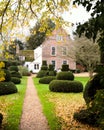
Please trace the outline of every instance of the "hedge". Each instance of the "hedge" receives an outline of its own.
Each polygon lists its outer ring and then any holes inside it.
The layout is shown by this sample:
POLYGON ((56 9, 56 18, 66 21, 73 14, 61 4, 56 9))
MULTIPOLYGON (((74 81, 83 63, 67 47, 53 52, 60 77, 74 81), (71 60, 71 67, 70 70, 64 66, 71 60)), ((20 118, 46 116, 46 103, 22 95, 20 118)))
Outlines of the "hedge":
POLYGON ((21 82, 20 78, 16 77, 11 77, 11 81, 15 84, 20 84, 21 82))
POLYGON ((63 80, 54 80, 50 82, 49 87, 50 91, 57 92, 75 92, 76 93, 84 91, 83 90, 83 84, 81 82, 77 81, 71 81, 65 80, 67 81, 63 80))
POLYGON ((17 88, 13 82, 0 82, 0 95, 3 95, 15 93, 18 91, 17 88))
POLYGON ((65 71, 57 73, 57 79, 60 80, 74 80, 74 76, 72 72, 68 72, 65 71))
POLYGON ((55 76, 47 76, 39 79, 39 83, 48 84, 53 80, 57 79, 56 78, 55 76))

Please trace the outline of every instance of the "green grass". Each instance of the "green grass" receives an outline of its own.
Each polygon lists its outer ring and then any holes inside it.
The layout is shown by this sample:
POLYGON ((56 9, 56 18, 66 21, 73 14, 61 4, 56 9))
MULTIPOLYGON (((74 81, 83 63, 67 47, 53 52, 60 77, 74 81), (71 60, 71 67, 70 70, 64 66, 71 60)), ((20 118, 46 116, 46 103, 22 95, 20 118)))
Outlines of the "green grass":
POLYGON ((25 91, 26 91, 27 79, 28 78, 24 77, 20 80, 22 80, 21 84, 17 85, 16 85, 18 89, 18 93, 8 95, 2 96, 0 96, 0 102, 2 102, 2 106, 5 108, 2 108, 2 111, 6 111, 2 113, 4 113, 4 117, 3 128, 5 130, 19 130, 19 125, 22 112, 22 107, 24 99, 25 91))
POLYGON ((58 121, 58 119, 55 114, 54 108, 55 108, 53 103, 48 100, 52 97, 50 96, 55 96, 53 94, 55 93, 50 92, 48 88, 48 85, 46 84, 39 84, 39 78, 33 78, 36 89, 37 89, 38 95, 41 101, 43 107, 43 111, 47 119, 51 130, 59 130, 61 127, 61 125, 58 121))
POLYGON ((88 77, 75 77, 75 80, 82 82, 83 86, 85 87, 85 86, 87 82, 90 78, 88 77))
MULTIPOLYGON (((48 121, 50 128, 50 130, 60 130, 61 128, 61 126, 60 117, 56 116, 57 115, 55 111, 55 107, 61 104, 61 102, 63 103, 67 103, 64 105, 67 105, 68 101, 71 105, 72 101, 76 101, 82 99, 82 93, 77 94, 71 93, 70 94, 66 93, 50 92, 48 86, 50 85, 45 84, 41 84, 37 81, 39 81, 39 78, 33 78, 34 82, 36 88, 40 99, 43 107, 43 111, 48 121)), ((87 77, 75 77, 75 80, 81 81, 85 87, 86 82, 90 79, 87 77)))

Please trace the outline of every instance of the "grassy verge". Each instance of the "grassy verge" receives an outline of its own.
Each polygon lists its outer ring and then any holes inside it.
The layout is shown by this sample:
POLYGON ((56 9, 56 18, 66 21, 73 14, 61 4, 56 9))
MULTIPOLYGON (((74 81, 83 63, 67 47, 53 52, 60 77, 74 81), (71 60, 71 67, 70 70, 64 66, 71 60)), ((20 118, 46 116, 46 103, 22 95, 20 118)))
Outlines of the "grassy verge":
POLYGON ((8 95, 2 96, 0 96, 0 103, 2 106, 1 112, 2 112, 4 116, 3 125, 3 130, 18 130, 19 125, 22 111, 22 107, 24 99, 25 92, 27 83, 27 79, 28 78, 24 77, 20 80, 22 80, 21 84, 17 85, 16 85, 18 89, 18 93, 8 95))
POLYGON ((43 111, 47 119, 51 130, 60 130, 61 126, 61 125, 58 120, 58 117, 56 117, 55 110, 55 109, 54 102, 53 104, 50 100, 52 95, 53 97, 54 95, 53 94, 55 93, 50 92, 48 88, 48 85, 44 84, 39 84, 39 78, 33 78, 36 89, 37 89, 38 95, 41 101, 43 107, 43 111))
MULTIPOLYGON (((85 129, 94 130, 90 126, 81 124, 80 123, 73 120, 73 116, 74 112, 79 111, 77 110, 81 109, 86 106, 83 97, 83 93, 66 93, 50 92, 48 86, 50 85, 44 84, 39 84, 38 80, 39 80, 38 78, 34 78, 34 83, 38 92, 39 97, 43 106, 43 111, 48 121, 50 128, 50 130, 60 130, 73 129, 77 129, 77 128, 81 129, 85 129)), ((81 81, 85 87, 86 82, 90 79, 87 77, 75 77, 75 80, 81 81)))

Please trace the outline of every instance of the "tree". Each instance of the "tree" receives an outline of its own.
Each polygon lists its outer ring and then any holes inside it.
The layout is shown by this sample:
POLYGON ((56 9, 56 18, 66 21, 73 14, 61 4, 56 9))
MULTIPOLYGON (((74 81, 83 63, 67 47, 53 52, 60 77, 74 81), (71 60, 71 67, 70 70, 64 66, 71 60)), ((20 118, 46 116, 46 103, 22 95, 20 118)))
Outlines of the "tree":
POLYGON ((80 37, 83 33, 88 39, 93 39, 94 43, 95 41, 99 44, 101 53, 101 60, 100 60, 103 65, 104 63, 104 1, 102 0, 96 0, 98 1, 92 0, 83 0, 85 1, 79 0, 75 0, 74 3, 82 4, 85 8, 86 6, 86 10, 88 11, 92 10, 91 17, 92 15, 91 19, 88 19, 90 20, 81 25, 80 23, 78 24, 77 31, 76 31, 79 35, 80 37))
MULTIPOLYGON (((59 1, 51 0, 18 0, 1 0, 0 3, 0 34, 2 34, 2 35, 8 32, 10 33, 13 28, 19 27, 19 28, 27 25, 28 27, 30 23, 30 20, 34 20, 34 18, 37 22, 40 18, 41 16, 43 23, 45 19, 52 18, 52 21, 56 21, 54 22, 59 24, 57 25, 59 25, 65 22, 63 21, 62 17, 62 14, 64 11, 69 9, 69 7, 71 0, 57 0, 59 1)), ((44 24, 45 26, 45 23, 44 24)))
POLYGON ((84 37, 79 38, 77 37, 75 41, 75 50, 76 60, 80 65, 85 66, 89 73, 89 76, 92 77, 93 73, 95 70, 97 65, 99 64, 100 60, 100 54, 99 47, 97 43, 92 43, 94 42, 90 40, 83 36, 84 37))
POLYGON ((40 30, 44 23, 39 22, 41 23, 37 22, 35 26, 30 30, 31 34, 28 40, 27 41, 27 48, 30 49, 34 49, 41 45, 44 41, 46 37, 47 34, 52 32, 54 30, 55 26, 55 25, 49 18, 46 22, 46 26, 44 30, 42 31, 40 30))

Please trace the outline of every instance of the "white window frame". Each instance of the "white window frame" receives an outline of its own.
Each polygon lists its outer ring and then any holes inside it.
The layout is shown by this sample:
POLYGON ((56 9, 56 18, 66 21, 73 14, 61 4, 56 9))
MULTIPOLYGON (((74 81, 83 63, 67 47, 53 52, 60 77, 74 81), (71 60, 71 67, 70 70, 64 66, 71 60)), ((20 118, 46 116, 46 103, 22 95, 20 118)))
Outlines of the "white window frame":
POLYGON ((56 35, 56 41, 63 41, 63 36, 61 35, 56 35))

